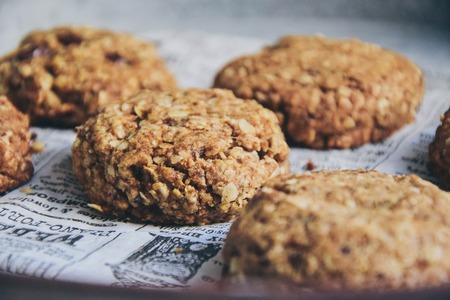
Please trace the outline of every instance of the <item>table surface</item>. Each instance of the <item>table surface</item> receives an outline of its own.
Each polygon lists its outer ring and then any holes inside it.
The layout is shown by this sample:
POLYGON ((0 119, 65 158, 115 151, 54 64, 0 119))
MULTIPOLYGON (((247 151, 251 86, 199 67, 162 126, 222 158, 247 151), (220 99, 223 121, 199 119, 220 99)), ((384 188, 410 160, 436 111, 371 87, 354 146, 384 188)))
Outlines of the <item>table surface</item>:
MULTIPOLYGON (((402 53, 418 64, 424 71, 442 75, 446 78, 450 78, 450 1, 400 0, 380 1, 346 0, 323 1, 309 0, 300 1, 290 0, 194 0, 190 1, 176 0, 130 0, 126 1, 116 0, 68 0, 64 1, 52 0, 1 0, 0 5, 0 55, 12 50, 24 34, 34 29, 66 24, 83 24, 139 34, 159 30, 196 30, 209 33, 255 37, 274 40, 284 34, 310 34, 321 33, 327 36, 340 38, 355 37, 402 53)), ((107 289, 100 287, 89 287, 83 288, 78 285, 45 282, 0 275, 0 299, 7 299, 58 299, 144 299, 161 298, 161 294, 150 295, 138 291, 128 292, 107 289)), ((450 291, 436 291, 433 296, 444 299, 450 291)), ((178 298, 180 294, 165 294, 165 298, 178 298)))

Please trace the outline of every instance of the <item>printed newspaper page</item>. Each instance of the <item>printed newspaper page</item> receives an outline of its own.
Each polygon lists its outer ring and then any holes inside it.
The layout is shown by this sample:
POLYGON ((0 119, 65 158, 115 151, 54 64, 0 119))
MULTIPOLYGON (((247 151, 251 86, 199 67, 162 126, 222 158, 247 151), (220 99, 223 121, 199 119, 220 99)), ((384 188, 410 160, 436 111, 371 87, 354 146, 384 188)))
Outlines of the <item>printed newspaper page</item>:
MULTIPOLYGON (((86 200, 71 170, 71 146, 76 133, 72 130, 61 130, 33 127, 32 131, 45 146, 45 150, 33 157, 35 173, 30 182, 0 197, 0 272, 11 274, 56 280, 115 286, 166 289, 194 289, 211 287, 221 278, 222 264, 221 250, 231 223, 226 223, 203 226, 154 226, 150 224, 135 224, 122 219, 104 216, 87 207, 86 200)), ((415 173, 428 180, 435 181, 427 169, 428 147, 440 122, 439 117, 450 105, 450 78, 424 69, 426 75, 427 89, 424 102, 420 109, 415 123, 405 127, 383 143, 373 144, 350 150, 317 151, 301 148, 292 148, 290 159, 292 172, 305 172, 308 162, 312 162, 317 169, 376 169, 383 172, 395 174, 415 173)), ((140 36, 154 42, 183 87, 210 87, 216 72, 229 60, 239 55, 253 52, 271 41, 205 34, 196 32, 158 32, 140 36)))

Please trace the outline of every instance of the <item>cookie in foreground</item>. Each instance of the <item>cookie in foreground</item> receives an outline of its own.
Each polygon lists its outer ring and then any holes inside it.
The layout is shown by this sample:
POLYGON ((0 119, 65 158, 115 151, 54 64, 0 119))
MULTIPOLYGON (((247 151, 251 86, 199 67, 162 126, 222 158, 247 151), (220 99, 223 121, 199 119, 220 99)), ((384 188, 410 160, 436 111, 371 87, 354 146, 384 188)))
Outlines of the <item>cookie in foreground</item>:
POLYGON ((429 154, 430 166, 432 171, 438 178, 442 187, 447 190, 450 190, 450 110, 449 108, 441 118, 441 123, 436 130, 435 137, 431 144, 429 146, 429 154))
POLYGON ((26 35, 15 50, 0 58, 0 94, 5 94, 23 112, 29 115, 31 125, 50 125, 58 127, 69 127, 81 124, 89 117, 97 113, 100 108, 123 97, 131 96, 144 88, 158 90, 174 90, 177 86, 174 78, 152 44, 141 40, 129 34, 119 33, 97 28, 77 26, 63 26, 44 30, 36 30, 26 35))
POLYGON ((106 214, 125 217, 135 221, 148 221, 159 224, 204 224, 231 220, 242 209, 268 178, 288 171, 288 155, 289 151, 275 114, 254 101, 245 101, 234 97, 231 92, 217 89, 211 90, 190 90, 171 93, 145 91, 121 103, 110 106, 78 128, 77 136, 72 149, 72 160, 73 170, 92 207, 106 214))
POLYGON ((355 39, 339 40, 316 36, 287 36, 280 39, 275 45, 263 48, 260 52, 235 59, 222 68, 215 78, 214 86, 232 90, 237 97, 256 100, 277 113, 287 138, 294 144, 318 149, 339 148, 354 148, 370 142, 382 141, 406 124, 413 122, 424 93, 424 78, 419 68, 407 58, 373 44, 366 43, 355 39))
POLYGON ((4 96, 0 96, 0 193, 8 191, 29 181, 33 174, 34 169, 32 164, 30 146, 31 134, 29 130, 29 121, 27 116, 18 111, 8 99, 4 96))
POLYGON ((316 290, 364 291, 368 290, 385 291, 410 290, 447 285, 450 279, 450 262, 446 255, 450 250, 450 194, 441 190, 431 183, 421 179, 417 175, 394 176, 373 171, 348 170, 344 171, 317 171, 300 175, 296 174, 279 176, 268 181, 241 213, 231 227, 224 246, 223 253, 226 265, 224 279, 239 285, 256 280, 271 282, 283 282, 294 287, 316 290))

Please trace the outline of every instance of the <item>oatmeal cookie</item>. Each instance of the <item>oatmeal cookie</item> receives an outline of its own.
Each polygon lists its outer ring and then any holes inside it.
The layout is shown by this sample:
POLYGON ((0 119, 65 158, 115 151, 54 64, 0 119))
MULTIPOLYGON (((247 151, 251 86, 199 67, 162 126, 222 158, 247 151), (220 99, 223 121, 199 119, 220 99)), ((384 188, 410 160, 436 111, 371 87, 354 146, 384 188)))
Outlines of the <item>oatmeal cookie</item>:
POLYGON ((27 116, 18 111, 8 99, 4 96, 0 96, 0 193, 8 191, 30 180, 34 171, 31 159, 30 145, 31 135, 29 129, 29 121, 27 116))
POLYGON ((125 217, 138 221, 150 221, 154 223, 199 224, 227 221, 234 217, 268 178, 287 171, 289 150, 275 114, 254 101, 245 101, 235 98, 231 92, 217 89, 213 90, 191 89, 172 93, 145 91, 123 102, 112 105, 80 127, 72 149, 72 160, 73 170, 92 207, 106 214, 125 217))
POLYGON ((379 47, 353 39, 347 40, 337 40, 316 36, 287 36, 282 38, 274 45, 263 49, 258 53, 238 58, 225 66, 216 76, 213 86, 232 90, 237 97, 255 99, 277 113, 287 138, 295 144, 318 149, 337 148, 354 148, 369 142, 381 141, 406 124, 414 121, 416 110, 422 101, 424 90, 424 79, 419 68, 403 56, 379 47))
POLYGON ((430 164, 432 172, 436 175, 440 182, 441 187, 447 190, 450 190, 450 107, 441 118, 442 124, 437 128, 435 138, 429 146, 429 156, 430 164))
POLYGON ((255 196, 232 225, 226 240, 223 251, 226 264, 225 278, 233 279, 236 284, 255 277, 289 283, 297 287, 308 287, 314 290, 394 290, 423 288, 448 284, 450 277, 450 261, 446 255, 450 250, 450 194, 441 190, 431 183, 421 179, 415 175, 395 176, 372 171, 349 170, 345 171, 320 171, 296 175, 285 175, 269 180, 255 196))
POLYGON ((175 80, 157 53, 153 45, 138 39, 128 34, 116 33, 105 30, 86 27, 57 27, 47 30, 34 31, 25 36, 16 49, 0 59, 0 94, 6 94, 21 111, 29 115, 31 125, 50 125, 60 127, 69 127, 80 124, 93 115, 102 107, 118 99, 136 94, 140 89, 169 90, 177 89, 175 80))

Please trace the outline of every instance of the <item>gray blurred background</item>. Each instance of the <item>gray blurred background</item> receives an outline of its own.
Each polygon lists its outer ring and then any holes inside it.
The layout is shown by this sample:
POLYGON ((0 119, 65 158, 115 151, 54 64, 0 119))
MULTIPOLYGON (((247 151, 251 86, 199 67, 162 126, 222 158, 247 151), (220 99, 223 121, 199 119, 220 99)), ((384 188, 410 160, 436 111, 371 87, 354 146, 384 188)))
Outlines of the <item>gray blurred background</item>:
POLYGON ((450 74, 450 0, 125 0, 0 0, 0 55, 14 48, 22 36, 30 30, 64 24, 84 24, 140 34, 157 30, 195 30, 209 33, 248 36, 273 40, 284 34, 307 34, 322 33, 331 37, 355 37, 399 51, 411 58, 423 68, 450 74))
POLYGON ((16 31, 24 32, 34 28, 64 23, 86 23, 130 31, 150 30, 162 28, 184 29, 189 28, 219 32, 264 35, 275 31, 286 21, 296 22, 311 18, 336 19, 359 19, 371 21, 415 22, 425 26, 433 25, 450 26, 450 1, 445 0, 261 0, 103 0, 1 0, 0 5, 0 29, 8 33, 16 31), (249 25, 258 20, 260 28, 256 26, 240 26, 249 25))

